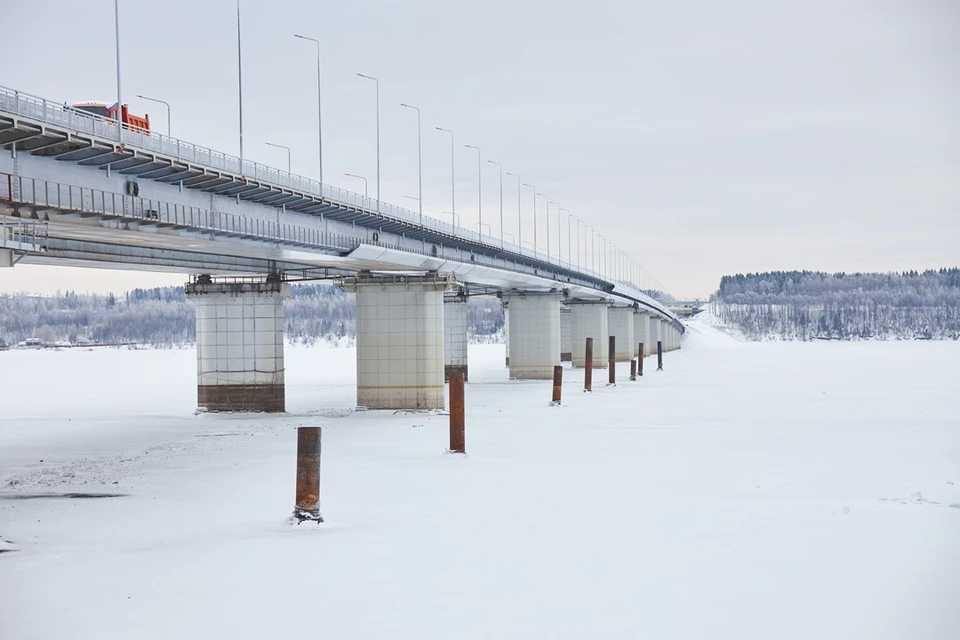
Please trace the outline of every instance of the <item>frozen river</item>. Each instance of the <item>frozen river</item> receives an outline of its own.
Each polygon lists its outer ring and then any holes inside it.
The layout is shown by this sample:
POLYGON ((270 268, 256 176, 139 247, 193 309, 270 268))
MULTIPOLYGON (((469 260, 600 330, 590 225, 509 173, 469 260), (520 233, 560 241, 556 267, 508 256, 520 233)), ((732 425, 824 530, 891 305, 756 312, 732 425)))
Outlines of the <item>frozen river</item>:
POLYGON ((957 638, 960 626, 960 343, 741 343, 695 321, 683 350, 666 354, 664 373, 648 358, 643 379, 629 384, 622 364, 619 386, 582 393, 582 371, 565 370, 564 407, 550 407, 550 382, 509 382, 503 364, 503 345, 471 345, 466 457, 446 453, 446 415, 354 411, 354 351, 350 348, 287 348, 287 415, 196 415, 194 350, 11 351, 0 354, 0 540, 0 611, 0 638, 258 638, 302 635, 336 638, 957 638), (297 425, 323 425, 322 526, 291 526, 297 425), (126 494, 108 499, 9 499, 18 495, 74 491, 126 494))

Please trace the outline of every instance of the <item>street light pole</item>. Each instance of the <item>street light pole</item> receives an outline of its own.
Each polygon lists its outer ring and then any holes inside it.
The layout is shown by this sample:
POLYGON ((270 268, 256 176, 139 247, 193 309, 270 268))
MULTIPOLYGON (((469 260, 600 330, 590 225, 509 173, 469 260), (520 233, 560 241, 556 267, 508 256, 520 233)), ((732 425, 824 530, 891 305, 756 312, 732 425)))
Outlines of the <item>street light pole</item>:
POLYGON ((367 178, 364 176, 348 172, 343 173, 345 176, 355 178, 363 181, 364 189, 364 196, 366 200, 368 197, 368 187, 367 178))
POLYGON ((592 259, 591 258, 593 237, 592 236, 592 227, 584 221, 583 224, 584 229, 583 246, 584 253, 583 258, 583 269, 589 269, 590 273, 593 273, 592 259), (590 245, 588 248, 588 239, 589 238, 590 245))
POLYGON ((550 256, 550 239, 549 222, 549 218, 550 214, 549 205, 552 204, 556 205, 558 203, 554 201, 547 200, 546 207, 546 241, 547 259, 549 262, 550 256))
POLYGON ((591 269, 595 275, 597 273, 597 265, 598 263, 596 253, 596 230, 594 226, 590 224, 591 232, 591 245, 590 249, 591 257, 591 269))
POLYGON ((610 279, 609 258, 609 253, 608 240, 602 234, 600 235, 601 241, 601 253, 603 265, 604 278, 610 279))
POLYGON ((240 0, 237 0, 236 4, 237 14, 237 49, 238 71, 238 103, 239 125, 239 147, 240 151, 239 156, 240 163, 239 172, 243 177, 244 162, 243 139, 243 103, 242 80, 242 58, 241 33, 240 0))
POLYGON ((319 180, 321 187, 321 194, 322 196, 323 174, 323 147, 322 124, 322 108, 321 69, 321 58, 320 43, 319 39, 294 33, 294 37, 304 40, 314 42, 316 49, 317 77, 317 98, 318 120, 318 148, 319 170, 319 180))
POLYGON ((118 132, 118 140, 121 144, 123 140, 122 131, 122 112, 121 77, 119 30, 119 10, 118 8, 119 0, 114 0, 115 26, 115 45, 116 67, 117 102, 115 116, 118 132))
POLYGON ((531 189, 533 200, 533 247, 534 257, 536 257, 537 247, 537 236, 536 213, 536 197, 541 194, 537 193, 533 184, 524 183, 525 186, 531 189))
POLYGON ((517 178, 517 244, 518 249, 522 255, 521 213, 521 189, 522 183, 520 175, 510 172, 506 172, 506 175, 512 176, 517 178))
POLYGON ((401 103, 402 107, 415 110, 417 114, 417 128, 418 150, 418 193, 419 209, 420 225, 423 225, 422 183, 422 149, 421 126, 421 109, 417 106, 401 103))
POLYGON ((454 233, 456 230, 455 195, 455 164, 454 160, 455 138, 454 133, 452 130, 437 126, 434 126, 436 130, 450 135, 451 148, 451 211, 454 233))
POLYGON ((605 278, 609 278, 609 272, 608 259, 609 255, 606 238, 600 233, 600 243, 602 267, 602 273, 605 278))
POLYGON ((376 77, 361 73, 357 73, 358 77, 374 81, 376 86, 376 117, 377 155, 376 184, 377 192, 377 211, 380 212, 381 208, 381 192, 380 188, 381 184, 381 170, 380 147, 380 83, 378 78, 376 77))
POLYGON ((161 99, 149 97, 141 94, 137 94, 137 98, 138 97, 145 100, 159 103, 164 105, 166 109, 167 114, 168 134, 167 132, 168 137, 172 137, 171 120, 171 108, 170 103, 166 101, 161 99))
POLYGON ((288 174, 292 174, 291 167, 291 148, 288 146, 274 143, 270 142, 266 142, 265 145, 286 150, 288 162, 288 174))
POLYGON ((499 213, 500 221, 501 243, 501 249, 504 249, 503 203, 503 169, 501 164, 496 161, 488 160, 488 164, 498 167, 499 177, 499 213))
POLYGON ((579 217, 577 217, 577 269, 579 270, 581 267, 581 244, 582 242, 580 234, 580 225, 581 221, 579 217))
POLYGON ((594 226, 592 226, 593 236, 594 236, 592 250, 594 254, 594 265, 593 270, 598 276, 602 277, 602 249, 601 244, 602 238, 594 226))
POLYGON ((602 234, 598 233, 598 238, 599 240, 598 245, 600 258, 599 261, 600 269, 600 273, 602 277, 606 278, 606 259, 605 240, 602 234))
POLYGON ((482 240, 482 175, 481 152, 478 146, 471 145, 464 145, 464 147, 477 151, 478 183, 478 232, 481 242, 482 240))

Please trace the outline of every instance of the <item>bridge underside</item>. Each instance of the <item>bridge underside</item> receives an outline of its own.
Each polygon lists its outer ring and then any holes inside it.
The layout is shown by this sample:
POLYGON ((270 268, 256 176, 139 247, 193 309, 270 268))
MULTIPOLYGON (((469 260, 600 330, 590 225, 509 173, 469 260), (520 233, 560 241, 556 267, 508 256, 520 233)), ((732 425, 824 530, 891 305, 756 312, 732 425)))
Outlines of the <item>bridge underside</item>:
POLYGON ((0 202, 0 219, 43 228, 42 237, 36 237, 34 250, 22 252, 21 263, 51 264, 219 275, 284 273, 290 279, 338 277, 359 272, 447 273, 478 290, 500 291, 519 290, 547 291, 563 289, 571 295, 591 299, 604 298, 605 292, 580 284, 559 282, 535 273, 510 271, 472 261, 470 253, 462 261, 425 255, 379 246, 360 244, 348 249, 312 246, 294 241, 271 242, 250 233, 200 229, 185 222, 78 211, 49 205, 41 206, 0 202))

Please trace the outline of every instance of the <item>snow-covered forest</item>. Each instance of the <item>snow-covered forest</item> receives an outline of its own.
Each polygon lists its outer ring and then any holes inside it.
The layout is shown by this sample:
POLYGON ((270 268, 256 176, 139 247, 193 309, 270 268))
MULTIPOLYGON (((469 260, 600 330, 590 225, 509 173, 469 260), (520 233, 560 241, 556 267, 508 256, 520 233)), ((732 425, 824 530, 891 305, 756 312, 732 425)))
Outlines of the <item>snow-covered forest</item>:
MULTIPOLYGON (((159 346, 175 346, 193 343, 195 334, 195 313, 180 287, 134 290, 122 295, 79 294, 71 291, 52 296, 17 294, 0 296, 0 341, 10 346, 34 337, 44 344, 127 344, 132 343, 159 346)), ((307 344, 320 340, 354 336, 354 296, 328 284, 298 284, 290 287, 290 294, 285 301, 288 340, 307 344)), ((502 329, 503 317, 499 301, 491 297, 471 298, 469 317, 471 331, 476 335, 496 335, 502 329)))
POLYGON ((960 268, 951 268, 919 272, 831 274, 807 271, 781 271, 724 276, 714 297, 715 311, 722 322, 738 329, 751 339, 960 339, 960 268))

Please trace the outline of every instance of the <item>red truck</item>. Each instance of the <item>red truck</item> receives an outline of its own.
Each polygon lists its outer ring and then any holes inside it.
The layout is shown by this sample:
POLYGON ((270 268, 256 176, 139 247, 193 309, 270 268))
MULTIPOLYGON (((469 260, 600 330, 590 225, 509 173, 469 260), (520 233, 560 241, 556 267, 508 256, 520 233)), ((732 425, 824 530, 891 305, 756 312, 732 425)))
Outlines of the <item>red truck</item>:
MULTIPOLYGON (((90 113, 110 119, 116 119, 117 109, 117 104, 109 105, 98 102, 79 102, 70 106, 73 109, 90 113)), ((130 113, 127 104, 123 104, 120 107, 120 120, 130 128, 137 129, 146 132, 150 132, 150 126, 149 115, 139 116, 130 113)))

